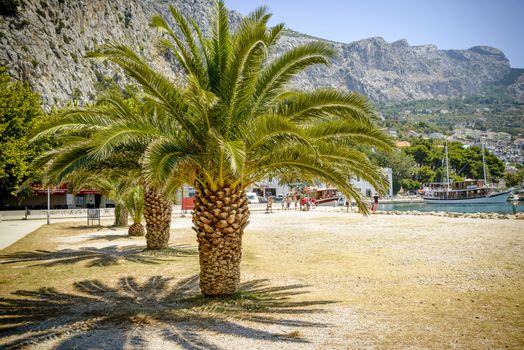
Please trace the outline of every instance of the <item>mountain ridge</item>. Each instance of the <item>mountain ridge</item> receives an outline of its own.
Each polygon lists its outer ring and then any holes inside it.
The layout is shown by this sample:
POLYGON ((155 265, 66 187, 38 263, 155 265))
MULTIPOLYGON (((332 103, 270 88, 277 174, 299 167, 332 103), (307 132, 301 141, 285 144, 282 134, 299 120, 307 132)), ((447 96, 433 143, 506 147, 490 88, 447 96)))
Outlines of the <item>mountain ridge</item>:
MULTIPOLYGON (((172 56, 155 45, 159 35, 147 25, 152 14, 160 14, 172 23, 167 6, 172 3, 186 15, 191 15, 204 29, 204 34, 208 33, 213 9, 213 0, 116 0, 112 1, 70 0, 26 0, 14 16, 0 16, 0 43, 4 49, 0 51, 0 65, 8 66, 11 74, 15 78, 27 80, 35 90, 42 94, 45 106, 62 105, 73 98, 80 102, 92 101, 96 93, 96 85, 107 76, 122 85, 130 82, 115 66, 81 58, 89 51, 108 40, 124 42, 139 52, 157 69, 172 79, 181 81, 182 77, 176 67, 172 56)), ((407 40, 403 39, 388 43, 382 38, 376 37, 345 43, 318 38, 287 29, 281 38, 273 55, 303 43, 315 40, 324 40, 335 48, 337 55, 330 66, 316 66, 299 75, 293 82, 293 87, 306 90, 318 87, 332 87, 359 91, 374 101, 397 101, 430 98, 440 99, 472 95, 479 92, 487 85, 503 80, 512 71, 509 62, 502 51, 488 46, 477 46, 464 50, 440 50, 433 44, 410 46, 407 40)), ((234 27, 241 18, 240 14, 231 11, 231 23, 234 27)))

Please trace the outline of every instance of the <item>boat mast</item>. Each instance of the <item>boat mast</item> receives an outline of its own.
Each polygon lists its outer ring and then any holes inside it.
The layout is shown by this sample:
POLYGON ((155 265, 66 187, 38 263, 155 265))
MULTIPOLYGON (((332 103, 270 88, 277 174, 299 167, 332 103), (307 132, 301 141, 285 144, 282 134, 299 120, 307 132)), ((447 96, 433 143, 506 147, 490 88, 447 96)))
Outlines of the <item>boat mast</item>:
POLYGON ((448 150, 448 146, 447 139, 446 137, 445 150, 446 168, 447 184, 447 188, 449 193, 450 187, 449 168, 448 150))
POLYGON ((483 166, 484 184, 486 187, 487 185, 487 178, 486 165, 485 158, 484 143, 481 143, 482 154, 483 166))

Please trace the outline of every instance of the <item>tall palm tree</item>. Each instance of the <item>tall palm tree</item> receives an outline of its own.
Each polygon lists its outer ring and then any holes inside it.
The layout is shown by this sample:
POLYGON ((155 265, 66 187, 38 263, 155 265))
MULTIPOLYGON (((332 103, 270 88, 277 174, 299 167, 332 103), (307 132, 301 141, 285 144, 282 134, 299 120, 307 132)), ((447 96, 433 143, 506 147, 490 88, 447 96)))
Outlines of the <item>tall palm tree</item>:
MULTIPOLYGON (((84 107, 75 107, 63 109, 44 124, 35 139, 52 135, 60 139, 61 146, 46 153, 35 162, 34 166, 46 166, 50 181, 57 183, 76 173, 81 176, 87 170, 98 175, 95 181, 99 182, 104 181, 110 183, 111 179, 103 179, 103 173, 112 178, 116 171, 125 173, 129 182, 130 176, 144 188, 144 208, 143 213, 146 223, 146 240, 148 249, 154 250, 167 248, 170 236, 170 229, 172 206, 172 189, 181 186, 177 176, 173 176, 167 181, 160 183, 146 177, 141 163, 144 152, 154 137, 158 137, 149 125, 154 125, 159 130, 167 130, 171 127, 153 105, 136 99, 125 101, 119 92, 111 91, 100 98, 97 104, 84 107), (129 123, 135 123, 136 130, 125 129, 125 140, 117 134, 108 135, 107 130, 116 131, 129 123)), ((124 204, 125 188, 114 188, 114 197, 119 199, 117 204, 121 212, 127 219, 128 211, 124 204)))
POLYGON ((88 56, 111 61, 118 65, 142 87, 145 98, 167 117, 169 126, 161 125, 153 120, 129 120, 117 127, 108 126, 103 135, 108 140, 102 148, 116 147, 134 136, 138 127, 152 139, 144 154, 144 163, 149 178, 161 183, 171 178, 173 174, 188 175, 187 182, 195 184, 196 194, 193 221, 199 247, 201 292, 208 297, 233 294, 239 286, 242 234, 249 220, 249 213, 245 192, 248 186, 270 174, 277 175, 292 172, 302 179, 323 181, 336 186, 345 194, 354 198, 364 214, 368 210, 359 191, 349 183, 350 176, 356 175, 368 181, 379 190, 383 190, 386 182, 381 173, 357 147, 362 144, 389 151, 393 142, 375 125, 373 108, 365 98, 355 93, 324 89, 305 92, 290 90, 286 87, 292 78, 312 65, 328 63, 335 51, 326 43, 313 42, 293 48, 271 59, 270 53, 283 30, 283 24, 267 28, 270 15, 265 8, 258 8, 242 20, 235 32, 230 31, 228 12, 222 1, 218 1, 210 39, 204 39, 201 30, 193 19, 187 19, 174 7, 169 7, 179 31, 173 30, 161 16, 154 16, 150 24, 168 35, 160 42, 170 49, 180 64, 187 78, 184 87, 172 82, 154 69, 129 47, 115 43, 109 44, 88 56))

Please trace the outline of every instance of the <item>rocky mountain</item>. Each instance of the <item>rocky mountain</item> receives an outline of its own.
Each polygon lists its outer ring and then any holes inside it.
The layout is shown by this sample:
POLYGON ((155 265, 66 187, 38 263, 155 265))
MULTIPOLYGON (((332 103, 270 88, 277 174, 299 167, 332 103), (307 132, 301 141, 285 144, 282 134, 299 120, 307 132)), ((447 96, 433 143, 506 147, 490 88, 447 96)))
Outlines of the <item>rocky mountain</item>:
MULTIPOLYGON (((122 84, 128 81, 115 67, 105 63, 83 58, 84 54, 108 40, 126 43, 141 53, 158 69, 174 79, 180 79, 171 57, 155 44, 159 35, 147 25, 152 14, 159 14, 169 19, 168 5, 173 4, 185 14, 191 15, 203 28, 209 28, 214 0, 23 0, 17 11, 3 12, 0 16, 0 65, 8 66, 13 77, 28 80, 34 89, 42 94, 46 106, 61 105, 73 98, 82 102, 92 100, 97 86, 112 79, 122 84)), ((389 44, 381 38, 371 38, 349 43, 330 42, 336 49, 338 54, 332 65, 314 67, 297 78, 293 83, 296 88, 305 89, 322 86, 329 86, 358 91, 377 101, 406 100, 426 98, 444 98, 476 94, 487 84, 503 79, 510 71, 509 61, 501 51, 492 47, 479 46, 464 50, 439 50, 435 45, 411 46, 404 39, 389 44)), ((323 40, 288 30, 279 42, 276 53, 312 40, 323 40)), ((241 16, 233 12, 231 16, 231 24, 238 23, 241 16)))

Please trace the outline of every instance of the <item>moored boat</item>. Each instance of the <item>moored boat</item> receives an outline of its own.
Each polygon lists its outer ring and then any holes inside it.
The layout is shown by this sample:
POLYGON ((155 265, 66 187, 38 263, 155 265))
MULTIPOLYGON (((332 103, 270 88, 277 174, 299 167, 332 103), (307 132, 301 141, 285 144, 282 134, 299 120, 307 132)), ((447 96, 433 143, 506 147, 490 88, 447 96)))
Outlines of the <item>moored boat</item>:
POLYGON ((502 203, 506 202, 510 194, 510 190, 498 192, 493 186, 486 185, 483 180, 465 180, 465 181, 450 183, 432 183, 424 185, 424 193, 423 198, 425 202, 429 203, 452 204, 471 204, 490 203, 502 203))
POLYGON ((337 206, 339 202, 342 197, 341 193, 335 188, 325 188, 321 189, 317 189, 312 195, 313 198, 315 198, 316 205, 321 206, 337 206))
POLYGON ((496 187, 487 184, 487 175, 484 154, 484 148, 482 148, 482 154, 484 174, 484 180, 478 180, 466 179, 468 180, 453 183, 449 181, 449 166, 447 144, 446 142, 445 154, 447 182, 423 184, 423 198, 425 202, 436 204, 465 204, 502 203, 506 202, 511 194, 511 190, 503 191, 497 191, 496 187))

